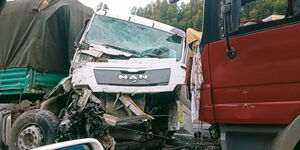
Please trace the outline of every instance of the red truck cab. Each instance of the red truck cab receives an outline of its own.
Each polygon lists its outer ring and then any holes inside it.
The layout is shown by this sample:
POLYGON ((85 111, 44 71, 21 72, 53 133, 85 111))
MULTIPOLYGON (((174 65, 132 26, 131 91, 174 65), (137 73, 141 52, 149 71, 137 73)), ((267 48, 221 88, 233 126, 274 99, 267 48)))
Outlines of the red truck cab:
POLYGON ((200 46, 204 82, 201 87, 201 96, 199 114, 199 120, 211 123, 215 125, 220 133, 222 150, 296 150, 300 149, 299 143, 300 135, 300 68, 300 27, 300 16, 297 16, 296 7, 299 0, 281 0, 284 13, 280 12, 273 12, 263 15, 274 15, 274 13, 286 15, 282 19, 274 20, 263 20, 263 18, 251 18, 248 20, 259 19, 261 20, 245 26, 245 15, 246 7, 257 6, 262 4, 263 0, 205 0, 204 5, 203 36, 200 46))

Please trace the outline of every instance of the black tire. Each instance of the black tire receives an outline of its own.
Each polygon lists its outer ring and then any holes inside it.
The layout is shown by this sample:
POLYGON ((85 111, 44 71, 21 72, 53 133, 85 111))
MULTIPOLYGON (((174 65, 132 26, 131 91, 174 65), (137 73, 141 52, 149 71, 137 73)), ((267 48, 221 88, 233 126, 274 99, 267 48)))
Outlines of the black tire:
POLYGON ((52 112, 46 110, 34 109, 36 110, 32 110, 25 112, 18 117, 13 124, 11 131, 9 147, 10 150, 20 150, 18 141, 19 137, 23 131, 29 127, 33 126, 37 128, 40 134, 44 135, 43 136, 42 140, 39 141, 42 141, 38 143, 41 143, 33 146, 36 147, 40 146, 54 143, 57 136, 57 128, 59 124, 59 122, 57 118, 52 112))

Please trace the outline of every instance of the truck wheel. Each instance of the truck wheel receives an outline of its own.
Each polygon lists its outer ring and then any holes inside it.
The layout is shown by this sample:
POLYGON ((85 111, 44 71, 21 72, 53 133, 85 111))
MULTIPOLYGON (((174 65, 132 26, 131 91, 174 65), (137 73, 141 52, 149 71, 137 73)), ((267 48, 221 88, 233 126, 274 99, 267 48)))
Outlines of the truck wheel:
POLYGON ((57 118, 52 112, 46 110, 42 110, 36 109, 35 110, 31 110, 26 112, 19 116, 13 124, 11 131, 11 133, 9 145, 9 149, 12 150, 27 150, 44 145, 50 144, 55 142, 56 137, 57 133, 57 127, 59 123, 58 119, 57 118))

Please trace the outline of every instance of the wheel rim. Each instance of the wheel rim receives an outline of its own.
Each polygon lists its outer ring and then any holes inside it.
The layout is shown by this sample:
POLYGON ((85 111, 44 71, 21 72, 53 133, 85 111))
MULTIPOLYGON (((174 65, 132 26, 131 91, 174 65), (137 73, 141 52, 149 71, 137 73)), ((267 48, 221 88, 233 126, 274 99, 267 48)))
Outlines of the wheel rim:
POLYGON ((42 131, 40 127, 36 125, 31 125, 21 131, 18 137, 18 148, 21 150, 29 150, 39 146, 41 146, 43 138, 44 137, 42 131))

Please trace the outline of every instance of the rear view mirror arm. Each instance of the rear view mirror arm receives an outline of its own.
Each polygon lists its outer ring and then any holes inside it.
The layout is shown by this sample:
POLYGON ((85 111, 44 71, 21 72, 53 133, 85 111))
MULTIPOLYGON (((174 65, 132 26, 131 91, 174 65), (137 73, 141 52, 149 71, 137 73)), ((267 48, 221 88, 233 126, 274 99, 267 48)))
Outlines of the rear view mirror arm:
POLYGON ((226 52, 227 56, 231 59, 235 58, 237 54, 236 49, 233 47, 231 47, 229 33, 229 29, 230 25, 229 27, 230 19, 229 21, 230 17, 231 9, 231 4, 229 3, 225 3, 224 1, 225 5, 223 6, 222 7, 222 11, 221 9, 224 19, 224 33, 226 44, 226 52))

